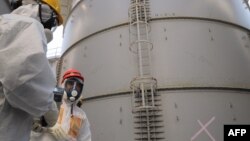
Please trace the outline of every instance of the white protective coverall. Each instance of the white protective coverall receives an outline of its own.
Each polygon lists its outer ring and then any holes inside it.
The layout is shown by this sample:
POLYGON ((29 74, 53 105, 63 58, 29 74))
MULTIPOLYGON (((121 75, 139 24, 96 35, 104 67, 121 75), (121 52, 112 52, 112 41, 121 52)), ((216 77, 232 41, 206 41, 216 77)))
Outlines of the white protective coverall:
POLYGON ((90 126, 89 122, 85 113, 81 108, 76 105, 76 101, 73 105, 73 116, 71 113, 71 108, 72 104, 67 102, 64 97, 64 99, 61 106, 57 122, 55 126, 50 129, 47 129, 47 131, 41 133, 37 133, 33 132, 32 133, 31 141, 91 141, 91 135, 90 126), (51 133, 52 132, 57 132, 57 134, 56 135, 51 133))
POLYGON ((56 80, 46 57, 45 51, 47 44, 43 26, 38 21, 34 19, 37 14, 37 8, 34 8, 34 5, 26 5, 19 8, 12 12, 12 14, 1 15, 0 18, 0 141, 29 141, 30 133, 32 125, 33 117, 39 117, 52 108, 53 96, 53 90, 56 84, 56 80))

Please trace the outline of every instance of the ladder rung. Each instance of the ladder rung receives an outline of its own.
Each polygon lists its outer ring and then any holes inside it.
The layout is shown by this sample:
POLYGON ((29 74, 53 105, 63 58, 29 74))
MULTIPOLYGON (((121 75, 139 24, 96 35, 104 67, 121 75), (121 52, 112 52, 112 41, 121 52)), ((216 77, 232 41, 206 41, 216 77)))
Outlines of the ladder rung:
MULTIPOLYGON (((142 120, 144 121, 134 121, 134 123, 143 123, 147 122, 147 120, 142 120)), ((149 121, 150 123, 154 122, 152 123, 160 122, 164 122, 161 120, 156 120, 152 121, 149 121)))
MULTIPOLYGON (((141 102, 143 100, 139 99, 136 99, 135 102, 141 102)), ((159 99, 155 98, 154 101, 161 101, 161 99, 159 99)), ((152 101, 152 99, 150 98, 146 99, 149 101, 152 101)), ((140 96, 140 98, 141 98, 141 97, 140 96)))
POLYGON ((145 115, 137 115, 133 117, 138 118, 142 118, 140 117, 144 118, 148 117, 146 116, 158 118, 163 116, 161 115, 149 115, 143 114, 145 115))
MULTIPOLYGON (((135 134, 147 134, 149 132, 141 132, 143 133, 139 132, 135 132, 135 134)), ((163 132, 154 132, 150 131, 151 133, 158 134, 165 133, 163 132)))
MULTIPOLYGON (((151 125, 148 127, 153 128, 161 128, 165 126, 160 125, 151 125)), ((149 126, 145 125, 142 125, 144 126, 137 126, 133 128, 144 128, 149 126)))
MULTIPOLYGON (((148 138, 146 137, 142 138, 135 138, 135 140, 146 141, 148 141, 148 138)), ((163 137, 153 137, 149 139, 152 139, 150 140, 157 139, 155 140, 166 139, 163 137)))
MULTIPOLYGON (((142 113, 147 111, 144 111, 134 110, 135 113, 142 113)), ((163 110, 159 109, 158 110, 154 110, 153 112, 157 112, 155 113, 160 112, 163 110)), ((152 112, 152 111, 148 111, 151 112, 152 112)))

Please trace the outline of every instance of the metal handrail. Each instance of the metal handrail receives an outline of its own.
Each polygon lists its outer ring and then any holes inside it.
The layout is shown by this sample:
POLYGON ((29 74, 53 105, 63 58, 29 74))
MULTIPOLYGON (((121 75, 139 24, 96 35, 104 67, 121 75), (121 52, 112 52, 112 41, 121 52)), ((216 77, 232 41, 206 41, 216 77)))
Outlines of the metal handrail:
POLYGON ((59 58, 61 55, 61 47, 58 47, 54 48, 48 49, 46 54, 47 58, 51 59, 54 58, 59 58))

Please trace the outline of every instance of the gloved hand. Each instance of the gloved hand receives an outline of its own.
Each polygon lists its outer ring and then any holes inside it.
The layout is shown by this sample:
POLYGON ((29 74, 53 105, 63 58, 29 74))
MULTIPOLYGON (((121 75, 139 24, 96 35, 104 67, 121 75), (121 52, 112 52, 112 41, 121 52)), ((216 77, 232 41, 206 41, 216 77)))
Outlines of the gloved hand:
POLYGON ((62 128, 59 124, 56 124, 56 125, 50 128, 48 128, 47 132, 51 133, 58 141, 66 141, 70 140, 70 137, 68 135, 62 128))
POLYGON ((32 130, 32 131, 40 133, 43 132, 43 128, 41 124, 35 121, 34 123, 33 121, 32 130))
POLYGON ((55 101, 53 101, 49 108, 50 110, 44 114, 44 118, 48 126, 51 127, 55 125, 58 117, 58 111, 55 101))
POLYGON ((48 131, 47 130, 47 128, 42 126, 41 120, 38 118, 34 118, 33 120, 32 131, 39 133, 44 132, 48 131))
POLYGON ((44 114, 45 115, 41 118, 34 118, 33 121, 32 130, 35 132, 44 132, 48 129, 45 127, 51 127, 55 125, 58 117, 58 110, 55 102, 53 101, 49 108, 50 110, 44 114), (44 122, 46 123, 43 123, 44 122))

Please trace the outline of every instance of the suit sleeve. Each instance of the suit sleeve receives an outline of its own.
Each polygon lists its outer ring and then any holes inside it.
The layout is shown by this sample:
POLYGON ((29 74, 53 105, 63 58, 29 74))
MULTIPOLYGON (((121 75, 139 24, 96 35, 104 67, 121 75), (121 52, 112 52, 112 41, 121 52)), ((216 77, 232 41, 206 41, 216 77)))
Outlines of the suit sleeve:
POLYGON ((18 108, 34 116, 40 116, 47 112, 53 100, 53 90, 56 84, 56 80, 48 62, 44 49, 45 49, 47 44, 42 25, 34 19, 8 15, 7 17, 1 16, 0 19, 0 80, 3 86, 4 94, 6 99, 13 107, 18 108))

